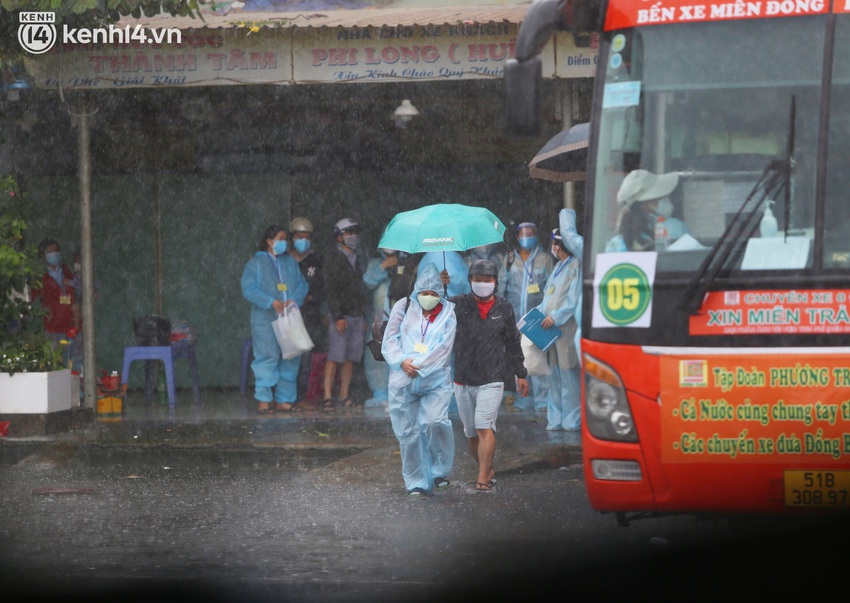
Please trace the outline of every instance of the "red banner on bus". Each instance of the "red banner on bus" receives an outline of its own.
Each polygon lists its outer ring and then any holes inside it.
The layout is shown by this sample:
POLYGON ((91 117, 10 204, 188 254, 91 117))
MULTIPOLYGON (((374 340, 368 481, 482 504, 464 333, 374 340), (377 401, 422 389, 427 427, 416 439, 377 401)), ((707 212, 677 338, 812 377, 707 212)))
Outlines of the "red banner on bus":
POLYGON ((715 463, 722 462, 766 463, 795 462, 847 467, 850 460, 850 372, 846 357, 828 356, 808 356, 804 361, 792 355, 751 356, 731 355, 699 357, 663 357, 660 362, 661 406, 661 457, 663 462, 715 463))
MULTIPOLYGON (((829 0, 759 0, 755 1, 685 0, 662 0, 658 2, 649 2, 638 0, 612 0, 606 13, 605 30, 610 31, 629 27, 676 23, 772 18, 825 14, 829 12, 829 0)), ((834 10, 839 13, 850 12, 850 3, 846 0, 836 0, 834 10)))
POLYGON ((850 333, 850 313, 847 308, 850 297, 850 290, 763 290, 759 291, 715 291, 708 294, 698 315, 689 317, 689 335, 801 334, 831 334, 850 333))

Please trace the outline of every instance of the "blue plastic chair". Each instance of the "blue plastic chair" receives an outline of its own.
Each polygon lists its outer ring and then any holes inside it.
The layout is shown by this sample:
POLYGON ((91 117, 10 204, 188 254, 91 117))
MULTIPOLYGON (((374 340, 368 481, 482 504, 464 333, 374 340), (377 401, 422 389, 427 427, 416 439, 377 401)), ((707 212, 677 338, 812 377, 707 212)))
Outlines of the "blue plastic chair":
POLYGON ((195 353, 193 344, 185 340, 175 341, 171 343, 172 355, 173 359, 182 358, 188 359, 191 376, 193 381, 193 390, 194 400, 196 404, 200 404, 200 387, 198 371, 195 353))
POLYGON ((124 356, 122 372, 122 386, 127 384, 129 379, 129 371, 131 363, 138 360, 159 360, 163 362, 165 368, 167 391, 169 406, 169 412, 174 414, 175 408, 175 397, 173 367, 173 356, 172 347, 170 346, 127 346, 124 350, 124 356))

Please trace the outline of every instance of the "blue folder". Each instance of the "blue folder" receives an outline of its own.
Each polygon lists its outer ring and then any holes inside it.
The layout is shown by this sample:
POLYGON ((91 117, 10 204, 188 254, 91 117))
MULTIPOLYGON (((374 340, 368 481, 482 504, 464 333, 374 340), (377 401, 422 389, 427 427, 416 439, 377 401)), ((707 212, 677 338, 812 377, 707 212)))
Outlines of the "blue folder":
POLYGON ((521 333, 527 337, 538 347, 544 352, 562 335, 562 331, 554 326, 549 329, 543 329, 541 325, 546 316, 536 308, 532 308, 518 321, 517 326, 521 333))

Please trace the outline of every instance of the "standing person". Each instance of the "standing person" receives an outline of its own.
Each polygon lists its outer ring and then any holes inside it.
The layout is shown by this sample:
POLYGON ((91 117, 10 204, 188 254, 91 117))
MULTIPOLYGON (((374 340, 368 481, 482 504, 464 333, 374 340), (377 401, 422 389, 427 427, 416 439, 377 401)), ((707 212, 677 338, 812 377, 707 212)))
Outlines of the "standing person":
POLYGON ((382 352, 390 368, 389 389, 389 413, 394 432, 399 442, 402 462, 402 474, 408 494, 413 497, 426 496, 435 488, 440 489, 448 487, 450 483, 448 477, 453 466, 455 443, 448 411, 453 392, 451 372, 452 354, 457 324, 453 304, 441 298, 442 284, 437 267, 430 263, 422 269, 416 281, 413 296, 396 301, 390 314, 382 346, 382 352))
POLYGON ((390 279, 387 293, 388 297, 388 310, 392 308, 399 299, 405 298, 411 295, 414 289, 419 263, 424 254, 410 254, 399 250, 397 264, 387 270, 390 279))
POLYGON ((456 305, 457 329, 454 371, 455 393, 460 416, 472 455, 479 466, 475 489, 480 492, 490 492, 494 486, 494 472, 492 468, 496 443, 495 435, 498 410, 502 400, 505 374, 510 371, 516 376, 517 392, 524 398, 528 391, 520 337, 512 307, 504 298, 494 296, 498 286, 498 269, 491 260, 477 260, 468 268, 471 293, 449 299, 456 305))
MULTIPOLYGON (((506 256, 500 267, 499 281, 504 283, 503 295, 511 305, 518 320, 542 301, 544 293, 544 286, 552 269, 553 259, 539 243, 536 224, 529 222, 521 222, 516 229, 517 249, 506 256)), ((548 375, 529 376, 529 401, 516 403, 516 407, 525 410, 546 411, 548 402, 548 375)), ((506 394, 506 404, 512 404, 512 394, 506 394)))
POLYGON ((422 255, 418 265, 420 270, 429 264, 433 264, 438 267, 443 277, 443 282, 448 283, 446 291, 442 292, 450 297, 465 294, 470 292, 468 277, 468 265, 464 257, 458 251, 447 251, 443 252, 428 252, 422 255))
MULTIPOLYGON (((393 250, 379 249, 380 257, 370 259, 363 277, 364 284, 371 293, 367 325, 387 319, 391 308, 388 304, 388 290, 390 282, 390 271, 397 267, 399 260, 397 252, 393 250)), ((373 395, 364 402, 364 407, 387 406, 388 393, 389 368, 385 362, 376 360, 371 352, 364 352, 364 370, 367 383, 373 395)), ((372 336, 367 327, 364 340, 368 343, 372 336)))
POLYGON ((258 251, 245 267, 241 279, 242 294, 251 304, 251 327, 254 359, 251 366, 255 377, 255 398, 258 402, 258 413, 267 415, 275 411, 290 412, 296 410, 297 391, 296 382, 300 360, 300 355, 287 360, 283 358, 272 324, 288 305, 302 305, 308 291, 308 286, 295 260, 287 252, 287 233, 283 226, 271 225, 264 232, 258 246, 258 251))
MULTIPOLYGON (((557 327, 564 332, 548 350, 549 382, 549 393, 547 419, 547 430, 559 430, 576 431, 581 427, 579 366, 575 340, 575 334, 578 328, 576 318, 581 296, 580 263, 568 249, 564 239, 574 241, 574 231, 562 235, 560 229, 554 229, 551 236, 551 253, 558 261, 548 279, 545 287, 543 300, 537 307, 546 317, 540 325, 545 329, 557 327)), ((566 226, 570 222, 561 220, 566 226)))
POLYGON ((328 286, 325 292, 327 304, 331 318, 328 328, 329 351, 324 373, 324 394, 322 409, 327 412, 334 411, 332 389, 338 366, 341 364, 339 394, 339 403, 346 408, 362 407, 364 403, 353 401, 349 392, 353 371, 353 363, 361 361, 364 349, 364 335, 366 327, 365 315, 368 302, 367 292, 362 279, 363 267, 356 251, 360 244, 360 224, 349 218, 344 218, 335 223, 334 230, 338 249, 328 257, 325 267, 328 286))
MULTIPOLYGON (((38 243, 38 253, 45 263, 45 271, 42 276, 42 287, 33 289, 33 300, 39 300, 46 312, 43 321, 45 335, 58 347, 61 341, 77 338, 81 327, 81 312, 75 296, 73 284, 73 271, 63 262, 59 244, 55 239, 47 238, 38 243)), ((63 365, 68 366, 70 359, 70 346, 66 346, 63 352, 63 365)))
POLYGON ((288 252, 297 263, 304 278, 308 285, 308 293, 304 301, 300 306, 300 311, 308 333, 314 344, 312 352, 302 354, 297 379, 297 395, 302 401, 306 396, 311 366, 312 353, 325 351, 327 337, 322 318, 322 306, 324 302, 324 278, 321 258, 312 245, 313 226, 310 220, 304 217, 297 217, 290 222, 289 232, 291 241, 288 252))
MULTIPOLYGON (((412 294, 417 273, 418 257, 407 253, 389 249, 380 249, 381 258, 371 259, 363 278, 366 285, 372 292, 371 317, 367 324, 388 320, 392 308, 399 299, 405 299, 412 294)), ((385 362, 375 360, 371 353, 364 353, 364 365, 367 382, 372 392, 372 397, 364 402, 364 407, 387 406, 388 390, 389 368, 385 362)), ((368 342, 372 337, 367 328, 366 341, 368 342)))

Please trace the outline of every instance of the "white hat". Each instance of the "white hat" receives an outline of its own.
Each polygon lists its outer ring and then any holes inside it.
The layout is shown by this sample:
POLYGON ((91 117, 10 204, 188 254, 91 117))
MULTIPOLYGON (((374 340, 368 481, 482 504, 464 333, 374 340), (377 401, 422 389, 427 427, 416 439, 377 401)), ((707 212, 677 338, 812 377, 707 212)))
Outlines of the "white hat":
POLYGON ((349 218, 343 218, 337 222, 334 226, 334 235, 339 236, 345 232, 347 232, 360 229, 360 225, 354 220, 349 218))
POLYGON ((640 202, 658 199, 669 195, 678 184, 679 174, 675 172, 659 175, 643 169, 638 169, 629 173, 623 181, 618 192, 617 201, 622 205, 628 205, 634 202, 640 202))

